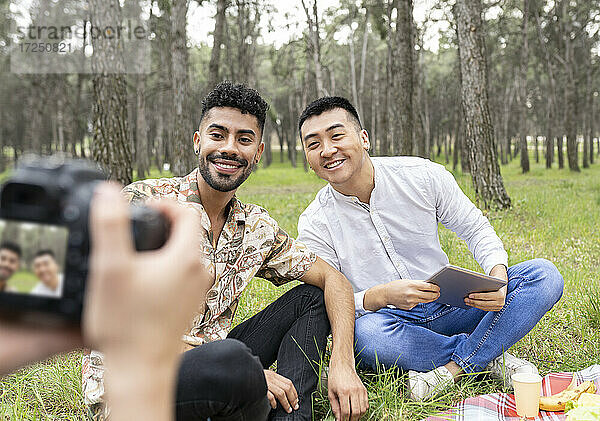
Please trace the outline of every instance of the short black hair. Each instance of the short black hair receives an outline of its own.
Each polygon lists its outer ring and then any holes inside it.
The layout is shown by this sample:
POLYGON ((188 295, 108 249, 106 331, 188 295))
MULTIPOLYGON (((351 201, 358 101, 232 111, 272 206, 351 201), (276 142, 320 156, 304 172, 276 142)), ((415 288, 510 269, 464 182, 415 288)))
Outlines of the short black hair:
POLYGON ((48 249, 40 249, 42 250, 38 250, 34 255, 34 259, 41 256, 46 255, 50 255, 55 261, 56 257, 55 254, 52 250, 48 249))
POLYGON ((348 99, 338 96, 325 96, 327 97, 322 97, 312 102, 304 109, 299 118, 298 127, 298 132, 301 133, 301 127, 305 121, 309 118, 337 108, 341 108, 348 112, 358 125, 359 131, 363 128, 357 110, 348 99))
POLYGON ((0 250, 3 249, 9 250, 16 254, 21 258, 22 256, 22 251, 21 247, 17 244, 13 242, 9 241, 3 241, 0 245, 0 250))
POLYGON ((209 92, 202 101, 202 111, 200 123, 212 108, 221 107, 229 107, 238 109, 244 114, 250 114, 257 118, 261 132, 263 132, 266 118, 266 114, 269 108, 267 103, 255 89, 250 88, 243 84, 235 84, 229 81, 225 81, 216 85, 214 89, 209 92))

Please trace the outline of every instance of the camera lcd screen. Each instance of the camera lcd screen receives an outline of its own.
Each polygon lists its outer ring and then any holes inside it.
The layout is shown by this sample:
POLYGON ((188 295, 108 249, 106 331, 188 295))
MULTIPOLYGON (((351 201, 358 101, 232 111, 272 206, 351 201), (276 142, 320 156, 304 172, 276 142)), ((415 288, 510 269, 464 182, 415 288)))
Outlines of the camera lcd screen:
POLYGON ((62 297, 65 272, 65 260, 67 251, 68 229, 63 226, 43 224, 4 219, 0 219, 0 293, 26 295, 58 299, 62 297))

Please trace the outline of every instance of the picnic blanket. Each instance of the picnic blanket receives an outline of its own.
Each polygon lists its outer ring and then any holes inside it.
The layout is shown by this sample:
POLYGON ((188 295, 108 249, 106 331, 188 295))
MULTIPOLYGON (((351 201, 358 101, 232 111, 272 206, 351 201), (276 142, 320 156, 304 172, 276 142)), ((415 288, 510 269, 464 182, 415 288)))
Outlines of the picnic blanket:
MULTIPOLYGON (((461 402, 449 411, 427 418, 427 421, 485 421, 489 420, 504 421, 520 421, 516 411, 515 399, 513 394, 496 393, 469 398, 461 402)), ((600 365, 593 365, 579 372, 552 373, 545 376, 542 382, 542 396, 549 396, 560 392, 568 386, 575 375, 578 384, 584 381, 593 381, 600 392, 600 365)), ((541 420, 548 421, 561 421, 566 419, 566 415, 562 412, 556 412, 540 411, 539 416, 533 420, 537 421, 541 420)))

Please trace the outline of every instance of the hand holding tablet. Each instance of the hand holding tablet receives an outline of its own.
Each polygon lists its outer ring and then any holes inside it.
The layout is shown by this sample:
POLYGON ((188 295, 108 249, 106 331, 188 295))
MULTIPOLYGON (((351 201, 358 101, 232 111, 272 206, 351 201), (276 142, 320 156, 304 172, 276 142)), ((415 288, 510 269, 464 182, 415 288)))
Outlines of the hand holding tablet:
POLYGON ((471 307, 464 303, 464 299, 473 293, 490 292, 497 291, 508 283, 504 280, 448 264, 430 277, 427 281, 440 286, 440 296, 437 301, 444 304, 467 309, 471 307))

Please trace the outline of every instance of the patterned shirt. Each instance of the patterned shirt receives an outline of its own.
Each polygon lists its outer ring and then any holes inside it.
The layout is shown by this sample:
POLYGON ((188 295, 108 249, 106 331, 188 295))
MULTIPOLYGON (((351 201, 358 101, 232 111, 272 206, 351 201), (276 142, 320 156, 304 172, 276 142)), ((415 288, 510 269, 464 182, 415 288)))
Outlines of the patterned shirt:
MULTIPOLYGON (((201 203, 197 181, 198 169, 184 177, 153 179, 135 182, 125 187, 123 192, 133 203, 156 199, 172 199, 195 210, 200 218, 203 231, 201 246, 206 257, 207 269, 214 278, 214 285, 207 291, 205 302, 201 303, 188 331, 182 336, 185 343, 195 346, 227 337, 241 294, 255 276, 266 279, 278 286, 292 280, 301 278, 317 258, 303 244, 292 239, 263 208, 252 204, 244 204, 234 197, 229 205, 229 215, 214 248, 210 220, 201 203)), ((102 353, 91 351, 82 357, 82 388, 85 403, 93 412, 102 413, 107 410, 102 403, 104 392, 104 369, 102 353)))
POLYGON ((232 326, 232 321, 241 294, 255 276, 266 279, 278 286, 295 279, 302 277, 316 259, 315 255, 307 250, 303 244, 292 239, 263 208, 252 204, 244 204, 235 197, 230 201, 228 218, 214 248, 210 220, 201 203, 197 181, 198 169, 184 177, 153 179, 135 182, 124 188, 123 192, 133 203, 151 199, 172 199, 193 209, 198 213, 205 235, 202 236, 202 250, 207 258, 207 269, 214 278, 214 284, 207 293, 205 303, 201 303, 198 313, 194 319, 190 330, 183 337, 183 341, 193 346, 220 339, 225 339, 232 326))

